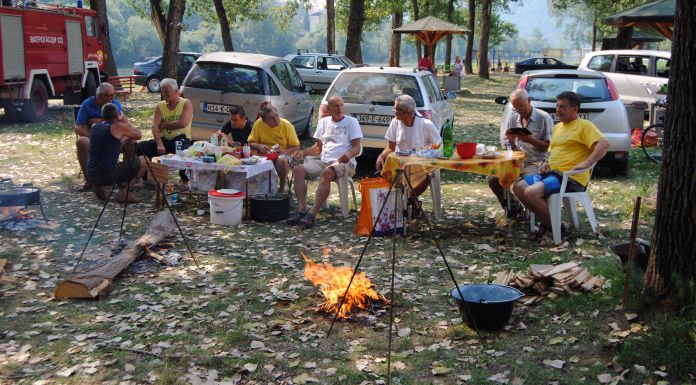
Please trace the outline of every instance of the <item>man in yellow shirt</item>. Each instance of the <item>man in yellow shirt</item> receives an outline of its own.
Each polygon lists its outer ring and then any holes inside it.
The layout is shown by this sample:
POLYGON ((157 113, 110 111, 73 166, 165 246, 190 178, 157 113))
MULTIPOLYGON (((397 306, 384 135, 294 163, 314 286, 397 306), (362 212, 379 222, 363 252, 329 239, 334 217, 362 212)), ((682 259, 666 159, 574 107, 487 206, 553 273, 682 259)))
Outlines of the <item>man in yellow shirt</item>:
MULTIPOLYGON (((191 145, 191 125, 193 114, 192 102, 180 96, 176 79, 166 78, 160 82, 160 91, 163 100, 155 107, 151 129, 154 139, 139 143, 139 155, 143 155, 150 159, 155 156, 176 153, 176 141, 181 142, 183 151, 191 145)), ((189 179, 183 169, 180 173, 182 188, 187 189, 189 179)))
POLYGON ((272 157, 279 179, 279 191, 284 192, 285 184, 290 167, 292 164, 292 155, 300 149, 300 143, 293 125, 288 121, 279 117, 277 109, 269 104, 263 104, 259 111, 260 118, 254 123, 251 133, 248 138, 249 146, 260 154, 270 154, 277 153, 272 157))
MULTIPOLYGON (((513 190, 518 199, 540 219, 539 231, 533 235, 535 239, 539 238, 551 227, 549 210, 546 198, 550 195, 559 192, 562 178, 562 173, 569 170, 588 168, 604 157, 610 145, 599 130, 592 122, 578 117, 580 98, 575 92, 566 91, 557 96, 556 115, 560 122, 554 127, 548 151, 548 161, 542 162, 539 174, 530 174, 521 179, 514 185, 513 190)), ((590 170, 570 176, 566 189, 567 192, 583 191, 590 179, 590 170)))

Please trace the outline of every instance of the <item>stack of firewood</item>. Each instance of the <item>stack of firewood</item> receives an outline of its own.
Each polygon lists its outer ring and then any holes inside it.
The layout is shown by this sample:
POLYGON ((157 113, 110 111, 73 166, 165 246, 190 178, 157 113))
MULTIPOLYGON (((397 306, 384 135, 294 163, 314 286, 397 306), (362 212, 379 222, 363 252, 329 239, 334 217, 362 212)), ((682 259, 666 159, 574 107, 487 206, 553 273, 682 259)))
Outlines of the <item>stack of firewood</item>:
POLYGON ((548 265, 534 264, 529 266, 526 272, 516 272, 511 269, 502 271, 497 274, 493 283, 515 287, 525 294, 519 301, 523 304, 528 305, 542 300, 548 297, 552 298, 558 295, 571 294, 578 291, 590 292, 602 288, 604 281, 604 277, 594 277, 584 268, 574 261, 557 265, 548 265))

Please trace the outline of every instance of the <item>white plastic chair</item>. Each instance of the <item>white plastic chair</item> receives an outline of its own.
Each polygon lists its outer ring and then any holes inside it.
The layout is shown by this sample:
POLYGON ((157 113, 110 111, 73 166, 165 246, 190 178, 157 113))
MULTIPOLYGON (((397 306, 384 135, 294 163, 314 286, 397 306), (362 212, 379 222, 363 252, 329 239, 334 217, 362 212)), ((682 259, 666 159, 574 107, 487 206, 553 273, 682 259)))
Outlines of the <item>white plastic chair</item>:
MULTIPOLYGON (((342 177, 336 178, 333 182, 337 184, 338 188, 340 205, 341 205, 341 213, 344 218, 348 217, 350 214, 350 209, 348 197, 348 186, 350 186, 354 206, 357 212, 358 208, 353 178, 345 173, 342 177)), ((327 197, 322 206, 323 209, 328 209, 329 205, 329 199, 327 197)), ((354 159, 358 157, 362 154, 363 150, 362 143, 359 152, 354 159)), ((305 157, 305 162, 316 157, 312 156, 305 157)), ((315 178, 314 182, 320 178, 315 178)))
MULTIPOLYGON (((587 188, 581 192, 565 192, 569 176, 581 173, 588 170, 592 171, 594 165, 587 168, 576 170, 571 170, 564 172, 560 188, 560 192, 550 195, 547 199, 551 220, 553 241, 557 245, 561 243, 561 203, 565 208, 567 216, 574 230, 579 230, 579 221, 576 209, 576 203, 578 202, 582 204, 591 226, 593 232, 597 234, 597 222, 587 188)), ((535 231, 535 214, 530 212, 531 231, 535 231)))

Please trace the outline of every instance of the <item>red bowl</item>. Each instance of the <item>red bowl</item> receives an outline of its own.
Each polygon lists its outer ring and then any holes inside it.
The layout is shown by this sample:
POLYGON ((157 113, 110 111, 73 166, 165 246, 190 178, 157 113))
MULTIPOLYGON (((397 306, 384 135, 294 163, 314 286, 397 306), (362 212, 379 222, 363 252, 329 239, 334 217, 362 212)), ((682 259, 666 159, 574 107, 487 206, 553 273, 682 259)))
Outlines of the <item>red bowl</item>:
POLYGON ((457 153, 461 159, 466 159, 474 157, 476 153, 476 149, 477 143, 475 142, 465 142, 456 144, 456 149, 457 153))

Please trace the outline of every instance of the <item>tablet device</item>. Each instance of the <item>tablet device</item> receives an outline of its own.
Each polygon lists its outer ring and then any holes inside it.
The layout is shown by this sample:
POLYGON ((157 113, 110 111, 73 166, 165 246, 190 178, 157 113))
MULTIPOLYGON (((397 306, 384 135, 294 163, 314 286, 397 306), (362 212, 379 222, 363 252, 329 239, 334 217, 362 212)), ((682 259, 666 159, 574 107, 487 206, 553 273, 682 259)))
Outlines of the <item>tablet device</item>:
POLYGON ((522 127, 514 127, 509 129, 511 133, 518 135, 532 135, 532 132, 530 131, 526 128, 522 127))

